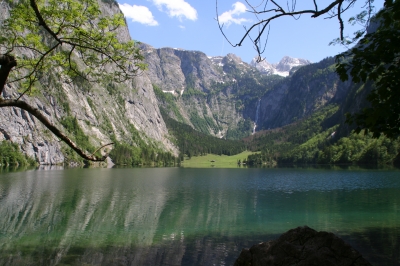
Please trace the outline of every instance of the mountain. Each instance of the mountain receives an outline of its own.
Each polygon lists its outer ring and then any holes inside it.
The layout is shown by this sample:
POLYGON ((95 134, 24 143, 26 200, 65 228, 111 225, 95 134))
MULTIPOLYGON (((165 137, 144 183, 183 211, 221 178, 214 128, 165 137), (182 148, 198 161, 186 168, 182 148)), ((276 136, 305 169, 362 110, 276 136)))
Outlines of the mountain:
POLYGON ((347 91, 352 82, 341 82, 335 71, 335 66, 334 58, 330 57, 316 63, 307 65, 299 69, 289 77, 284 79, 261 97, 259 112, 259 129, 267 129, 281 127, 299 120, 310 115, 325 106, 332 103, 340 104, 346 97, 347 91))
POLYGON ((273 68, 282 73, 292 71, 291 75, 285 78, 278 75, 265 75, 251 65, 244 62, 237 56, 231 53, 225 56, 209 57, 200 51, 187 51, 179 49, 167 48, 156 49, 144 44, 143 48, 149 68, 147 74, 155 87, 162 92, 172 94, 167 98, 159 97, 159 106, 166 109, 166 113, 175 120, 191 126, 195 129, 204 133, 228 139, 239 139, 260 130, 279 127, 289 124, 308 116, 333 101, 339 102, 344 99, 348 84, 340 81, 335 71, 333 58, 328 58, 320 62, 312 64, 306 60, 285 57, 273 68))
MULTIPOLYGON (((176 137, 180 151, 188 156, 212 153, 231 155, 246 149, 259 152, 248 157, 245 163, 249 165, 275 164, 314 164, 318 163, 329 164, 385 164, 394 162, 400 149, 400 143, 383 137, 374 140, 371 136, 357 135, 351 132, 354 126, 345 123, 345 113, 358 111, 366 105, 365 97, 372 88, 371 84, 355 84, 350 81, 342 82, 337 75, 334 58, 329 57, 319 62, 290 69, 292 74, 285 78, 277 75, 265 75, 233 54, 222 57, 207 57, 204 53, 166 48, 158 49, 150 48, 152 51, 146 59, 149 64, 149 75, 155 76, 155 71, 160 64, 168 63, 169 67, 163 71, 157 84, 153 85, 164 118, 169 129, 176 137), (223 144, 203 135, 194 133, 188 126, 205 134, 214 135, 226 140, 223 144), (168 92, 167 88, 173 88, 175 84, 168 81, 180 76, 180 89, 168 92), (239 145, 228 143, 229 139, 243 140, 245 144, 239 145), (171 66, 173 70, 173 76, 167 72, 171 66)), ((293 60, 284 60, 281 65, 281 70, 288 70, 293 60)))
MULTIPOLYGON (((295 145, 299 145, 315 134, 311 129, 343 124, 344 113, 354 111, 365 106, 365 96, 372 86, 365 86, 361 88, 350 81, 341 82, 335 71, 335 62, 331 56, 317 63, 285 56, 281 61, 275 64, 269 64, 266 60, 256 64, 254 58, 249 65, 234 54, 211 57, 200 51, 190 51, 168 47, 157 49, 147 44, 141 43, 141 50, 148 69, 130 81, 120 84, 114 83, 94 84, 79 80, 67 82, 57 79, 54 72, 40 78, 38 85, 54 88, 52 94, 43 94, 33 97, 23 96, 25 100, 40 110, 56 125, 72 135, 71 124, 76 123, 87 138, 86 142, 93 147, 98 147, 112 141, 117 143, 113 151, 120 150, 119 157, 134 153, 138 156, 153 157, 164 152, 178 156, 180 152, 186 152, 178 147, 185 144, 185 140, 179 138, 193 139, 206 137, 208 143, 214 143, 209 137, 213 136, 226 140, 238 140, 267 132, 278 132, 289 124, 296 132, 290 137, 300 139, 295 145), (303 122, 321 113, 330 117, 325 126, 302 126, 303 122), (193 130, 203 134, 193 134, 188 138, 193 130), (131 149, 140 149, 135 153, 131 149)), ((18 144, 24 153, 34 158, 41 164, 58 164, 75 160, 73 153, 28 113, 17 108, 0 108, 0 141, 7 140, 18 144)), ((99 0, 104 15, 111 15, 120 12, 117 3, 99 0)), ((15 98, 19 95, 17 85, 11 83, 2 94, 3 98, 15 98)), ((117 35, 122 41, 130 38, 127 28, 121 28, 117 35)), ((242 145, 234 146, 221 146, 220 151, 225 150, 229 153, 242 149, 242 145)), ((337 131, 340 136, 348 136, 352 127, 341 126, 337 131)), ((9 9, 2 9, 0 15, 6 18, 9 9)), ((196 143, 190 143, 191 148, 205 141, 196 143)), ((277 142, 280 142, 281 135, 277 134, 277 142)), ((322 114, 317 120, 321 123, 322 114)))
POLYGON ((159 95, 159 106, 165 109, 168 115, 178 121, 192 126, 196 130, 222 138, 238 139, 251 134, 253 128, 254 112, 254 107, 259 98, 276 83, 279 77, 269 77, 261 73, 234 54, 229 54, 223 57, 210 57, 199 51, 188 51, 179 49, 167 48, 156 49, 148 45, 143 45, 142 48, 148 68, 146 74, 152 82, 155 89, 171 96, 159 95))
MULTIPOLYGON (((275 75, 265 75, 250 64, 243 62, 238 56, 231 54, 211 58, 202 52, 170 48, 156 49, 149 45, 142 43, 141 48, 148 66, 147 70, 130 82, 122 84, 92 84, 85 82, 62 83, 51 75, 40 80, 42 85, 60 88, 54 95, 44 95, 26 100, 33 102, 58 126, 65 127, 62 120, 66 117, 75 118, 93 146, 99 146, 114 139, 120 142, 137 146, 139 141, 156 148, 159 148, 177 155, 178 151, 161 115, 160 109, 164 110, 166 115, 203 133, 226 139, 239 139, 250 135, 257 130, 285 125, 310 114, 334 97, 334 92, 326 92, 332 87, 311 83, 305 85, 318 88, 315 95, 298 95, 303 91, 296 79, 303 79, 299 73, 286 78, 275 75), (292 107, 285 109, 284 104, 290 102, 288 94, 295 99, 308 96, 309 104, 303 113, 292 107), (324 95, 323 99, 314 96, 319 94, 324 95), (139 137, 132 139, 132 135, 139 137)), ((0 140, 10 140, 19 144, 23 152, 34 157, 42 164, 55 164, 64 162, 69 156, 66 148, 59 142, 39 123, 25 112, 14 108, 10 109, 1 108, 0 113, 0 140)), ((308 61, 285 57, 273 68, 282 73, 289 71, 308 61)), ((104 13, 110 15, 119 11, 117 5, 100 3, 104 13)), ((12 86, 4 93, 3 97, 17 97, 17 88, 12 86)), ((123 28, 118 35, 122 40, 130 38, 127 29, 123 28)))
POLYGON ((311 61, 304 59, 294 58, 287 56, 285 56, 277 63, 272 64, 265 60, 265 58, 262 62, 257 62, 258 57, 253 58, 251 62, 250 61, 250 65, 258 69, 260 72, 271 75, 278 75, 286 77, 289 76, 290 72, 292 69, 297 70, 299 66, 304 66, 312 63, 311 62, 311 61))

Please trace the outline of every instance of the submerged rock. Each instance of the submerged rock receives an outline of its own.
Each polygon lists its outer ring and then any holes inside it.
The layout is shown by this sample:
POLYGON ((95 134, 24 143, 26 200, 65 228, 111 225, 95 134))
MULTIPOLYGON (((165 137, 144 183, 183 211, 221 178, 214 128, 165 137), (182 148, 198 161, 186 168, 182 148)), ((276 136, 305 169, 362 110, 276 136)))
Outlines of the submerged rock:
POLYGON ((280 265, 323 265, 327 266, 332 265, 350 265, 354 266, 365 265, 372 265, 363 258, 361 254, 334 234, 322 231, 318 232, 306 226, 292 229, 280 236, 278 239, 253 245, 250 249, 243 249, 240 255, 234 265, 237 266, 280 265))

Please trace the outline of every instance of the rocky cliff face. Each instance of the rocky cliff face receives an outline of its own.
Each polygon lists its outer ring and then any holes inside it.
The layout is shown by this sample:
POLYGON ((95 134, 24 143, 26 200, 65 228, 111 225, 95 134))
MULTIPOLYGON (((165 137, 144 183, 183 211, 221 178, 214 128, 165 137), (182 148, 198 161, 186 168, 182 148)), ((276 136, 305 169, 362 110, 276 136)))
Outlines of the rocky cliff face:
POLYGON ((279 127, 292 123, 311 114, 328 103, 339 103, 345 100, 349 83, 345 83, 341 82, 335 71, 333 58, 327 58, 318 63, 306 66, 300 69, 291 76, 285 79, 274 87, 273 89, 267 92, 262 97, 259 112, 260 128, 267 129, 279 127))
POLYGON ((169 48, 155 49, 149 46, 144 46, 146 60, 149 65, 149 75, 154 85, 158 86, 164 93, 170 93, 174 95, 175 112, 163 102, 159 104, 170 110, 169 115, 174 118, 190 125, 200 131, 221 137, 230 138, 239 138, 250 134, 255 130, 274 128, 292 123, 309 115, 329 103, 344 101, 348 84, 340 81, 335 71, 333 58, 328 58, 318 63, 312 64, 308 60, 285 57, 278 63, 273 65, 264 61, 254 67, 254 62, 247 64, 235 55, 229 54, 224 57, 208 57, 202 52, 181 50, 169 48), (291 75, 285 78, 270 74, 278 72, 288 74, 291 70, 291 75), (261 67, 270 68, 270 72, 260 71, 261 67), (179 116, 175 111, 179 109, 179 116))
POLYGON ((208 57, 204 53, 197 51, 185 51, 185 50, 169 48, 155 49, 148 45, 143 45, 143 52, 146 56, 146 62, 148 65, 147 75, 154 85, 157 85, 165 91, 182 94, 185 89, 189 87, 206 92, 210 90, 210 86, 212 81, 222 80, 221 76, 217 69, 213 67, 208 57))
MULTIPOLYGON (((267 83, 263 84, 262 74, 232 53, 224 57, 209 57, 202 52, 168 48, 156 49, 148 45, 142 45, 148 67, 147 74, 154 85, 163 92, 174 95, 173 101, 168 103, 160 102, 162 106, 168 110, 168 114, 175 119, 187 124, 200 131, 220 137, 226 137, 229 133, 238 129, 238 124, 243 123, 251 118, 245 115, 245 106, 242 100, 247 99, 255 99, 256 95, 266 90, 267 83), (262 88, 256 88, 253 92, 250 83, 262 88)), ((246 135, 252 130, 248 126, 246 135)))
MULTIPOLYGON (((177 154, 177 150, 169 140, 170 136, 160 113, 152 86, 151 77, 147 73, 137 76, 134 80, 121 84, 94 84, 81 81, 65 82, 56 79, 52 72, 40 80, 40 86, 47 86, 52 88, 52 94, 44 94, 31 97, 23 96, 25 100, 42 111, 48 119, 61 128, 60 120, 67 115, 66 109, 70 109, 70 115, 76 117, 80 126, 89 137, 92 145, 98 147, 111 141, 109 136, 114 135, 118 140, 123 141, 130 138, 132 126, 139 132, 144 140, 150 145, 157 146, 177 154)), ((57 140, 41 123, 24 111, 17 108, 0 108, 0 140, 10 140, 20 145, 23 152, 35 158, 41 164, 58 164, 64 162, 66 146, 57 140)), ((104 15, 111 15, 120 12, 118 5, 113 1, 106 3, 98 0, 104 15)), ((8 98, 15 98, 19 95, 17 86, 13 84, 7 87, 1 97, 8 98)), ((131 39, 127 28, 121 28, 117 35, 122 41, 131 39)), ((0 17, 6 17, 9 11, 8 5, 3 1, 0 17)))

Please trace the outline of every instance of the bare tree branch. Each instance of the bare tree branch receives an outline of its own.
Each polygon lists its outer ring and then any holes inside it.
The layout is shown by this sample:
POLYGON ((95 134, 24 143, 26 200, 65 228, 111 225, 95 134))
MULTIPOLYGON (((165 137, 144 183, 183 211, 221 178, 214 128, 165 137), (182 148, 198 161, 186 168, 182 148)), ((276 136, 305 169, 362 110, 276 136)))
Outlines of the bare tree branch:
POLYGON ((31 83, 29 87, 16 99, 16 101, 20 100, 20 98, 24 96, 27 92, 31 90, 31 86, 32 82, 29 83, 31 83))
POLYGON ((338 10, 337 14, 340 26, 340 39, 343 40, 344 38, 343 34, 344 28, 343 19, 342 21, 341 14, 342 10, 341 9, 342 2, 338 4, 338 10))
MULTIPOLYGON (((230 44, 234 47, 242 45, 244 40, 248 37, 251 31, 257 26, 262 25, 262 28, 253 42, 256 46, 259 40, 262 36, 266 28, 270 23, 272 21, 280 17, 286 16, 290 16, 292 17, 303 14, 312 14, 310 17, 315 18, 327 13, 338 4, 343 2, 345 0, 337 0, 333 2, 321 11, 316 10, 303 10, 297 11, 287 12, 278 4, 273 0, 270 1, 277 7, 275 9, 271 9, 259 11, 253 13, 259 14, 268 13, 272 11, 279 13, 270 17, 266 19, 261 20, 253 24, 245 33, 241 40, 237 44, 233 45, 226 36, 223 31, 223 25, 219 24, 218 8, 217 11, 217 19, 219 27, 224 36, 230 44)), ((216 4, 218 7, 218 0, 216 0, 216 4)))
MULTIPOLYGON (((219 28, 226 40, 234 47, 241 46, 246 38, 249 38, 255 47, 260 56, 263 50, 260 46, 260 40, 266 33, 266 28, 269 27, 271 22, 280 18, 289 16, 297 19, 304 14, 310 14, 313 19, 327 14, 329 18, 337 17, 339 24, 339 31, 340 39, 343 43, 344 37, 344 23, 342 14, 352 8, 353 8, 357 0, 332 0, 323 8, 319 10, 318 0, 310 0, 313 7, 313 9, 302 9, 304 10, 297 9, 297 0, 286 1, 286 11, 283 5, 280 4, 278 0, 274 0, 266 1, 264 6, 260 7, 264 2, 263 0, 261 4, 256 5, 252 5, 249 0, 245 0, 249 8, 248 12, 256 16, 257 21, 249 27, 245 27, 245 31, 240 40, 236 44, 231 42, 226 35, 223 28, 224 25, 220 23, 218 11, 218 0, 216 0, 216 4, 217 20, 219 28), (260 27, 258 31, 256 31, 256 27, 260 27), (249 36, 252 32, 253 37, 249 36)), ((368 22, 373 8, 371 5, 374 0, 366 0, 364 8, 368 10, 368 22)))
MULTIPOLYGON (((114 143, 110 143, 106 144, 96 149, 90 156, 92 156, 98 151, 105 147, 112 145, 114 145, 114 143)), ((107 156, 109 155, 105 156, 105 158, 109 157, 107 156)))
POLYGON ((315 18, 322 15, 327 13, 331 10, 337 5, 340 3, 341 3, 345 0, 337 0, 333 2, 324 9, 320 11, 315 10, 315 14, 311 16, 311 17, 315 18))
POLYGON ((316 0, 313 0, 316 12, 317 10, 318 12, 318 6, 316 0))

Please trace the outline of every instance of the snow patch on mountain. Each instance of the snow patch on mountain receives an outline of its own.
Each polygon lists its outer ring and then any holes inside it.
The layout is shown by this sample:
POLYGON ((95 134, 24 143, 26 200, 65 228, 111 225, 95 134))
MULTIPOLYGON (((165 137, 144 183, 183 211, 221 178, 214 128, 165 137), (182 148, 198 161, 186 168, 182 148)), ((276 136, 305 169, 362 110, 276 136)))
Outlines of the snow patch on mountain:
POLYGON ((222 67, 225 65, 222 62, 222 61, 224 57, 222 56, 218 56, 210 57, 211 56, 207 57, 211 60, 214 65, 217 65, 222 67))
POLYGON ((277 63, 272 64, 265 60, 257 63, 257 57, 253 58, 253 59, 250 63, 250 65, 258 69, 260 72, 265 73, 271 75, 289 76, 290 71, 295 67, 307 65, 312 63, 311 61, 304 59, 294 58, 287 56, 285 56, 277 63))

